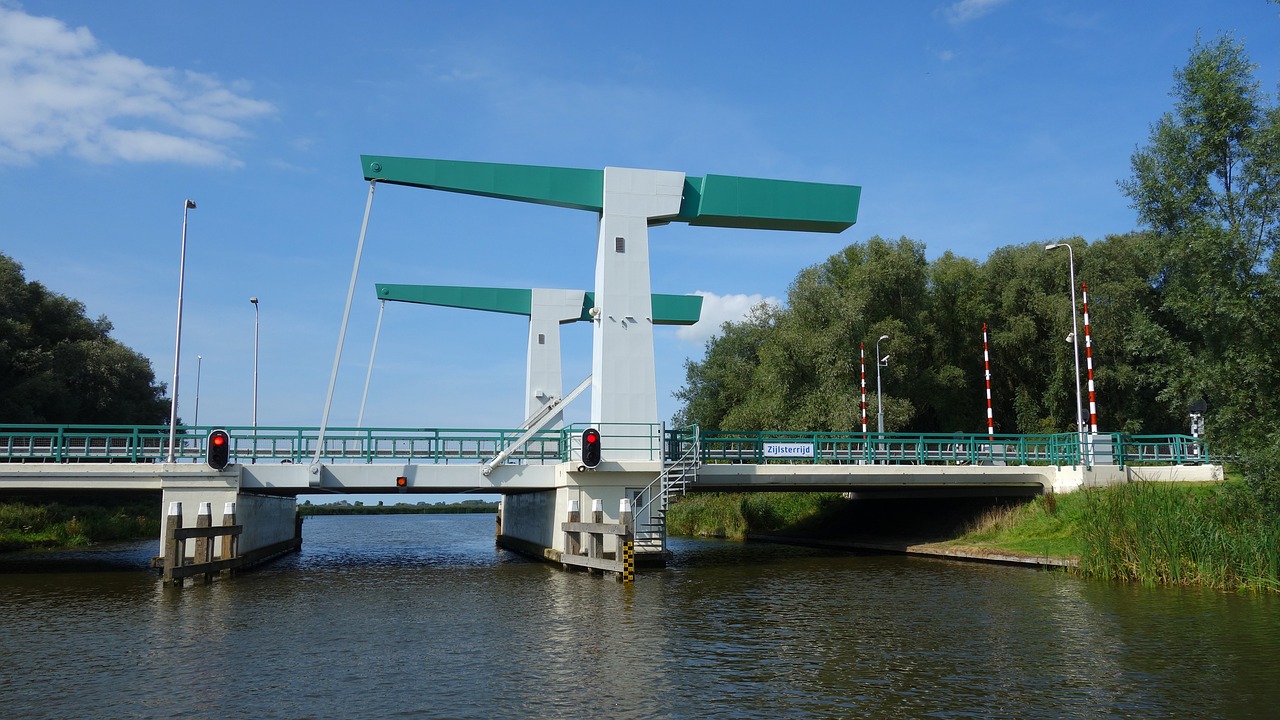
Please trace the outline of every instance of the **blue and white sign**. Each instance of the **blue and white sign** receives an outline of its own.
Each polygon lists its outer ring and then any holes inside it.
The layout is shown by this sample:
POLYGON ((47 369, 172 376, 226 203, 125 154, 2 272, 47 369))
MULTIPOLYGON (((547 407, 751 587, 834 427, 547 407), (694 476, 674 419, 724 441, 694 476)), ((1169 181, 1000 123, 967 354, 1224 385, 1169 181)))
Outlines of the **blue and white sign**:
POLYGON ((810 458, 814 457, 814 445, 811 443, 794 443, 764 442, 764 457, 769 458, 810 458))

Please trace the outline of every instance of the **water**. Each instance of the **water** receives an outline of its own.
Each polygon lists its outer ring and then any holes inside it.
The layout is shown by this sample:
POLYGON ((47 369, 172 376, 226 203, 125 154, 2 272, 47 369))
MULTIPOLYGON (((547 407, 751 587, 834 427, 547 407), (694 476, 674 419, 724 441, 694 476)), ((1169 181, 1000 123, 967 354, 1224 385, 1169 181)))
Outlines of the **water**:
POLYGON ((43 555, 0 559, 0 718, 569 718, 606 716, 612 718, 1273 718, 1280 714, 1280 605, 1275 598, 1181 589, 1151 589, 1082 581, 1060 573, 894 556, 864 556, 790 547, 693 540, 674 540, 677 562, 667 570, 642 571, 634 585, 552 568, 494 548, 490 515, 314 517, 305 522, 303 551, 258 572, 206 586, 164 589, 145 567, 155 542, 73 553, 74 573, 60 570, 43 555))

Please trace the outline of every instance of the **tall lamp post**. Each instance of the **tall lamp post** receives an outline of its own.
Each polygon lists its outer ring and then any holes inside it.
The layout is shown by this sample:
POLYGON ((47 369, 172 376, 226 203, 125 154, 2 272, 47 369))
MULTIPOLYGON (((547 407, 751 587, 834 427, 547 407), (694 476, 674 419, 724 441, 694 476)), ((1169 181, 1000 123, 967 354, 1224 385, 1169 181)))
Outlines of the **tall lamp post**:
POLYGON ((199 427, 198 419, 200 392, 201 378, 202 356, 198 354, 197 359, 197 381, 195 399, 195 415, 192 426, 199 427))
POLYGON ((259 346, 259 300, 256 296, 249 299, 254 307, 254 351, 253 374, 252 421, 252 425, 255 431, 258 423, 258 368, 259 346))
POLYGON ((254 296, 249 299, 254 307, 254 345, 253 378, 252 417, 253 442, 251 462, 256 464, 256 448, 258 417, 258 364, 259 312, 258 298, 254 296))
POLYGON ((1075 284, 1074 275, 1074 258, 1072 245, 1066 243, 1053 243, 1045 246, 1046 251, 1064 247, 1068 250, 1069 260, 1069 276, 1071 287, 1072 313, 1072 328, 1071 339, 1073 346, 1073 352, 1075 372, 1075 387, 1077 410, 1077 430, 1080 452, 1084 451, 1084 432, 1081 389, 1080 384, 1078 329, 1077 321, 1075 284))
POLYGON ((190 199, 185 199, 184 206, 180 251, 179 283, 178 292, 174 366, 173 372, 171 394, 171 409, 169 425, 169 436, 167 462, 171 463, 175 462, 176 422, 177 415, 180 349, 183 307, 183 297, 187 224, 187 216, 189 209, 196 209, 196 203, 190 199))
POLYGON ((884 340, 889 339, 889 335, 881 335, 876 342, 877 374, 877 419, 878 433, 884 434, 884 418, 881 389, 881 377, 880 368, 888 365, 888 356, 880 356, 880 342, 884 340))

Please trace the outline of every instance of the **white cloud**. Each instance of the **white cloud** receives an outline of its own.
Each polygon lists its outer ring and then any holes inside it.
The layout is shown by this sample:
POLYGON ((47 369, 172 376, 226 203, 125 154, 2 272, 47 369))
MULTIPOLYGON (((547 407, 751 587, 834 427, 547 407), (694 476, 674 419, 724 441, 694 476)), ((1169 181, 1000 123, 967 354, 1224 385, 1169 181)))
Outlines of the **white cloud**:
POLYGON ((1004 4, 1008 0, 959 0, 944 10, 944 14, 952 24, 962 24, 977 19, 990 13, 1000 5, 1004 4))
POLYGON ((763 303, 780 306, 781 302, 778 298, 756 294, 738 294, 720 295, 704 291, 697 291, 694 293, 703 297, 702 311, 699 322, 689 326, 682 326, 677 329, 677 337, 688 342, 702 345, 714 335, 718 334, 723 323, 742 321, 751 309, 763 303))
POLYGON ((0 7, 0 110, 0 164, 27 164, 41 156, 68 153, 96 162, 174 162, 202 165, 239 166, 225 142, 245 135, 241 122, 275 112, 272 104, 243 96, 210 75, 149 66, 143 61, 101 49, 88 28, 70 28, 56 18, 34 17, 18 10, 0 7))

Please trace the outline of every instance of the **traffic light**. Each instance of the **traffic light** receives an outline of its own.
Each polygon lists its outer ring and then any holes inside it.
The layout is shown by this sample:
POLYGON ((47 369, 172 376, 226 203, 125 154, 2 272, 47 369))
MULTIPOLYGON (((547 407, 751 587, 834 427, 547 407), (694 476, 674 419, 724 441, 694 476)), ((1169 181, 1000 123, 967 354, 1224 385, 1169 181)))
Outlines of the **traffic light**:
POLYGON ((207 464, 215 470, 222 470, 229 464, 230 456, 230 439, 228 433, 224 430, 219 429, 210 432, 207 442, 207 464))
POLYGON ((582 462, 585 467, 590 468, 594 468, 598 466, 601 460, 601 436, 598 430, 594 428, 587 428, 582 435, 582 462))

